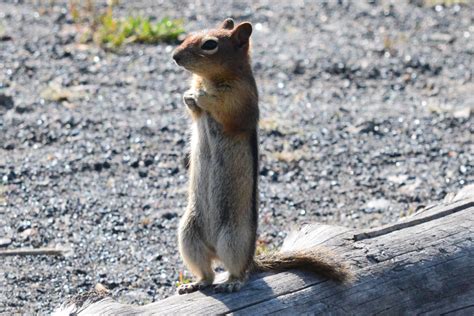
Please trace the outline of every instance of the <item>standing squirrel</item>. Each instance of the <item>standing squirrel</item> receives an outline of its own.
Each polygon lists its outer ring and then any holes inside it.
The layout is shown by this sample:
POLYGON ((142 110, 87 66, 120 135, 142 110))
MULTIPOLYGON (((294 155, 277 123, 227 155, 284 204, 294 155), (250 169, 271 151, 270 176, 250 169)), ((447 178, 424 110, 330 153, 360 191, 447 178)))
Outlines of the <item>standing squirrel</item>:
POLYGON ((173 58, 178 65, 193 73, 191 88, 184 93, 183 99, 192 118, 192 125, 188 205, 180 222, 178 234, 179 250, 185 264, 197 278, 196 282, 181 285, 178 289, 179 294, 189 293, 212 286, 215 274, 212 265, 215 260, 219 260, 230 274, 224 283, 214 285, 215 292, 231 292, 240 290, 250 273, 258 271, 280 271, 295 268, 309 270, 340 281, 347 279, 349 275, 346 265, 338 262, 331 253, 318 249, 255 256, 258 213, 258 177, 259 173, 258 130, 259 109, 258 104, 258 93, 250 62, 249 51, 252 25, 246 21, 235 26, 231 18, 223 21, 218 28, 189 35, 173 53, 173 58))

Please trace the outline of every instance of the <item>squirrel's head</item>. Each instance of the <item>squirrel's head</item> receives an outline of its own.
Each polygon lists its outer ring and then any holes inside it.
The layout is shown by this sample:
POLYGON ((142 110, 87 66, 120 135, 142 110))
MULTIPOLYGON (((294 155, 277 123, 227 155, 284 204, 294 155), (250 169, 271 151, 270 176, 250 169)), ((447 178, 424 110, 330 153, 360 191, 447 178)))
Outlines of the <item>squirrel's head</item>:
POLYGON ((189 71, 205 78, 222 77, 230 77, 238 74, 249 67, 249 54, 250 38, 252 31, 252 25, 248 22, 243 22, 234 27, 234 20, 228 18, 222 22, 218 28, 199 32, 188 36, 181 45, 176 48, 173 53, 173 58, 178 65, 189 71))

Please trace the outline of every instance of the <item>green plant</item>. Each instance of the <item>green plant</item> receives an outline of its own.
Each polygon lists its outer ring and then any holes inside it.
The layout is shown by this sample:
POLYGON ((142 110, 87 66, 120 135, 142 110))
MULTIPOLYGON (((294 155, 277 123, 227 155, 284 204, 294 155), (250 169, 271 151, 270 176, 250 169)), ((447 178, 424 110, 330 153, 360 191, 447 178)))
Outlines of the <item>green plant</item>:
POLYGON ((191 279, 184 277, 184 274, 181 270, 179 273, 179 279, 176 283, 177 288, 178 287, 183 284, 187 284, 191 282, 191 279))
POLYGON ((182 22, 178 20, 172 20, 164 18, 154 23, 148 18, 144 18, 139 16, 133 17, 129 17, 125 19, 115 19, 110 11, 102 16, 97 29, 93 36, 94 41, 100 45, 110 49, 114 49, 119 47, 123 44, 136 43, 155 44, 159 42, 165 42, 176 41, 180 35, 184 33, 182 22))
POLYGON ((271 253, 271 250, 266 241, 259 239, 257 241, 256 250, 256 254, 257 256, 271 253))
POLYGON ((172 20, 168 18, 164 18, 158 21, 154 22, 148 17, 136 16, 130 16, 126 18, 116 18, 113 13, 114 7, 118 4, 118 0, 108 0, 106 7, 97 7, 94 0, 88 0, 84 2, 77 0, 69 0, 69 12, 73 20, 77 24, 81 34, 80 38, 82 42, 87 42, 91 40, 105 49, 114 50, 125 44, 136 43, 155 44, 159 42, 167 42, 176 41, 180 35, 184 33, 183 24, 181 20, 172 20))

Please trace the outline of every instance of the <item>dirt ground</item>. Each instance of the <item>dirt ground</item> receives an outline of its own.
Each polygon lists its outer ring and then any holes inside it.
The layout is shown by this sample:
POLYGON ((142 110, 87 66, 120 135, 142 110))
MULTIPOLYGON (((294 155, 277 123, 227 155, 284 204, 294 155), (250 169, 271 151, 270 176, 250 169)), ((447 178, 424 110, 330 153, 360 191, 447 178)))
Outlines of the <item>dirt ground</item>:
MULTIPOLYGON (((164 1, 122 1, 115 14, 124 16, 133 14, 184 19, 187 32, 212 26, 228 16, 253 22, 253 64, 261 98, 260 146, 261 150, 259 239, 270 248, 279 246, 289 230, 310 222, 321 222, 363 229, 394 221, 474 181, 473 163, 474 53, 474 3, 430 7, 419 1, 273 1, 179 1, 179 5, 164 1)), ((189 74, 178 68, 170 58, 174 45, 128 45, 116 53, 106 52, 92 44, 79 44, 76 27, 65 4, 60 1, 47 9, 30 1, 0 0, 0 85, 0 249, 62 246, 73 250, 68 257, 38 256, 0 257, 0 313, 44 314, 50 312, 67 297, 87 290, 101 281, 119 301, 145 304, 173 294, 180 271, 185 271, 176 249, 176 228, 186 202, 187 172, 182 163, 187 147, 189 119, 180 98, 188 83, 189 74), (52 102, 50 94, 60 90, 68 95, 52 102)))

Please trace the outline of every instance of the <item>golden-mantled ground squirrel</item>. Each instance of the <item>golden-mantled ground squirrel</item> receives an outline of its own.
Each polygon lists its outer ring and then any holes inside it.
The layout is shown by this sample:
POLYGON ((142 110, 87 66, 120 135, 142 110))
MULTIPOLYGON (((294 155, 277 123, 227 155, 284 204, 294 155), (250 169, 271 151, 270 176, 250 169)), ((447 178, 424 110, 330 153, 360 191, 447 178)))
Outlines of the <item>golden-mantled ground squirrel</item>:
POLYGON ((178 289, 178 294, 189 293, 212 285, 214 280, 213 261, 219 260, 229 272, 228 281, 213 286, 216 292, 230 292, 239 290, 250 272, 256 271, 283 270, 294 268, 310 270, 338 280, 345 280, 349 274, 346 266, 338 261, 328 252, 313 249, 289 253, 279 253, 255 257, 258 211, 258 138, 257 129, 259 114, 257 89, 250 62, 249 51, 252 24, 244 22, 234 26, 233 19, 226 19, 218 28, 189 35, 173 54, 173 58, 178 65, 193 73, 192 88, 184 93, 184 101, 192 118, 192 125, 188 203, 185 213, 180 222, 178 235, 180 252, 185 264, 197 278, 197 282, 181 285, 178 289))

